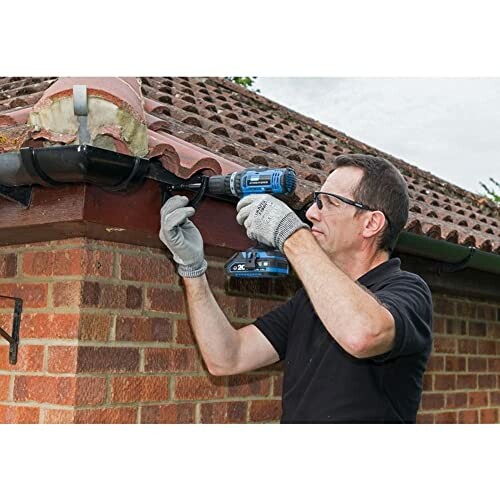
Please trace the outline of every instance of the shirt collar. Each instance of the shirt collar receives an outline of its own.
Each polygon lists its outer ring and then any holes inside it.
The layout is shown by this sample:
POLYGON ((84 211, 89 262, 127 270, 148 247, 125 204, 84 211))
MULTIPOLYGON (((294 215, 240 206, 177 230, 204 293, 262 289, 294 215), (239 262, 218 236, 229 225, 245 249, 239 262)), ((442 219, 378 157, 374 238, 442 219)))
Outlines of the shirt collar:
POLYGON ((384 280, 387 276, 399 271, 400 269, 401 260, 398 258, 392 258, 380 264, 363 275, 357 280, 361 285, 368 287, 372 286, 384 280))

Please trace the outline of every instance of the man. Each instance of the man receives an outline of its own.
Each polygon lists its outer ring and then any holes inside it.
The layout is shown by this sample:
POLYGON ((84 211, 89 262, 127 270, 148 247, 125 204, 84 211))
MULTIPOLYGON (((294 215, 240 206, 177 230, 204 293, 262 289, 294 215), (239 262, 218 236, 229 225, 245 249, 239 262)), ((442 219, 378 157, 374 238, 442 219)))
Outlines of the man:
POLYGON ((422 381, 432 342, 432 302, 429 288, 419 276, 400 270, 400 259, 390 257, 398 236, 407 221, 409 201, 406 183, 397 169, 384 158, 355 154, 336 157, 334 168, 306 214, 313 228, 304 224, 287 205, 270 195, 252 195, 239 200, 237 221, 245 227, 250 238, 283 251, 304 285, 291 300, 241 329, 233 328, 215 301, 204 275, 206 269, 201 234, 188 218, 194 214, 194 209, 186 206, 188 198, 177 196, 170 199, 162 209, 160 238, 172 252, 185 285, 191 324, 208 369, 213 375, 227 375, 250 371, 284 359, 283 405, 282 422, 415 422, 422 389, 422 381))

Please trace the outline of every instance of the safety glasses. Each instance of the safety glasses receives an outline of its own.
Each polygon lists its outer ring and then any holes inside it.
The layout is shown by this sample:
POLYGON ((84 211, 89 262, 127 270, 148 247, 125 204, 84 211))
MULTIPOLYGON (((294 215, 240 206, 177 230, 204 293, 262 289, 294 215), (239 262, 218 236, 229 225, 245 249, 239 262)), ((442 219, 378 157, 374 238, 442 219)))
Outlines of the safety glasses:
MULTIPOLYGON (((355 207, 359 209, 371 211, 377 211, 377 209, 374 209, 362 203, 355 201, 349 199, 337 194, 325 192, 318 191, 313 193, 313 201, 317 206, 320 211, 323 208, 324 204, 321 196, 327 196, 332 197, 341 201, 347 204, 355 207)), ((390 224, 389 218, 387 216, 383 211, 388 224, 390 224)))

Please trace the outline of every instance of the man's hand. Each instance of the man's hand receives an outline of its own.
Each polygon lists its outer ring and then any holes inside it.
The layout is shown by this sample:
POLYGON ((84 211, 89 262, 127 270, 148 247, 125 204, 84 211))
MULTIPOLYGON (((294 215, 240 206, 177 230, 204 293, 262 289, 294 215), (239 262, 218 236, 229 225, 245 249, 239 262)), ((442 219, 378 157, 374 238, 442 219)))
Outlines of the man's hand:
POLYGON ((287 238, 300 228, 310 228, 307 224, 303 223, 295 213, 284 203, 271 195, 265 194, 261 195, 250 195, 241 199, 237 206, 238 215, 237 220, 240 225, 244 225, 247 230, 247 236, 251 239, 256 240, 268 246, 276 248, 283 253, 283 245, 287 238))
POLYGON ((169 198, 161 210, 161 227, 159 235, 160 239, 169 249, 172 252, 174 260, 178 264, 178 273, 182 276, 187 278, 198 277, 205 273, 208 264, 204 258, 203 244, 203 240, 199 231, 193 223, 187 218, 194 215, 195 211, 194 207, 186 207, 189 201, 187 197, 183 196, 173 196, 175 197, 169 198))

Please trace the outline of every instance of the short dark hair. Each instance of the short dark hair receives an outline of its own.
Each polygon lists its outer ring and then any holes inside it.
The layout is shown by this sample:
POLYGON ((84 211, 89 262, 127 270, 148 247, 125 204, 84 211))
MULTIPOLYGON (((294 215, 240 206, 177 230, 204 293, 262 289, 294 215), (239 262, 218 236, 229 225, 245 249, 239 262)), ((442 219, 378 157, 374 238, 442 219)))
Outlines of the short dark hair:
POLYGON ((335 157, 334 168, 353 166, 362 169, 364 174, 353 193, 354 199, 384 213, 389 222, 384 229, 379 240, 379 249, 387 251, 391 253, 394 249, 398 237, 407 222, 409 209, 409 198, 407 185, 405 179, 396 167, 390 162, 382 157, 363 154, 348 154, 335 157))

